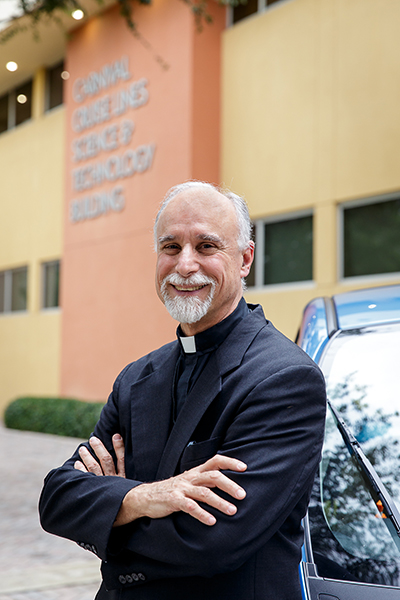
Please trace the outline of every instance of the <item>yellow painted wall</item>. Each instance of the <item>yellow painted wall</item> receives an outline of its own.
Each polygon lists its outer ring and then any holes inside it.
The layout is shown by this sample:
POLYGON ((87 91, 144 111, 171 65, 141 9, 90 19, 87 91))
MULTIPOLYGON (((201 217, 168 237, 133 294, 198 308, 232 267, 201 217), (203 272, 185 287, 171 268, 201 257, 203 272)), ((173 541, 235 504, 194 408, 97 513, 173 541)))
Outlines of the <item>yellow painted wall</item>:
POLYGON ((246 196, 253 219, 283 214, 302 209, 314 209, 314 284, 279 286, 251 290, 246 294, 249 301, 262 303, 269 318, 291 338, 295 337, 305 302, 318 295, 329 295, 354 288, 398 282, 398 277, 377 277, 348 282, 339 281, 337 260, 338 244, 337 209, 341 202, 400 190, 400 112, 397 104, 400 93, 400 39, 397 31, 400 20, 400 3, 396 0, 288 0, 238 23, 224 32, 223 71, 222 179, 226 185, 246 196))
POLYGON ((43 114, 42 107, 44 78, 41 70, 35 77, 33 94, 34 102, 33 110, 34 118, 0 135, 0 158, 1 170, 0 193, 1 210, 0 229, 0 271, 28 265, 28 307, 27 312, 0 314, 0 413, 11 399, 22 394, 59 394, 60 346, 60 325, 61 313, 59 309, 41 310, 41 262, 60 258, 62 249, 62 232, 64 144, 64 110, 62 106, 43 114))

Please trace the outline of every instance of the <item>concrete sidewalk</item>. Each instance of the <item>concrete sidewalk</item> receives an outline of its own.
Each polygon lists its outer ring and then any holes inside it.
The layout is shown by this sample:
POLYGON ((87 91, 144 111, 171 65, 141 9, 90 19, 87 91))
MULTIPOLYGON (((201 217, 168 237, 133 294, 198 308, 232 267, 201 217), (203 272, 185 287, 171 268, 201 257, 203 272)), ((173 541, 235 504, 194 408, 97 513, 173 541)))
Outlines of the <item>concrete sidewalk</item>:
POLYGON ((6 429, 0 422, 0 600, 93 600, 100 583, 100 561, 90 553, 80 548, 73 542, 47 534, 40 527, 37 510, 38 500, 44 477, 50 469, 60 465, 72 454, 80 440, 57 436, 6 429))

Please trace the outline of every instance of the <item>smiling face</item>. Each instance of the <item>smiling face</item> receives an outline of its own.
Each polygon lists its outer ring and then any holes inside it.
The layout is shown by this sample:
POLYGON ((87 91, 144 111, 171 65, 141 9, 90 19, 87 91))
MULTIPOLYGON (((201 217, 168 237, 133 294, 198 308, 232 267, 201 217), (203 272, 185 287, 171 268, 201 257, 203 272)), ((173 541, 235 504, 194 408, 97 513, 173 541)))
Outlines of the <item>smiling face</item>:
POLYGON ((221 321, 235 309, 242 295, 241 277, 247 277, 253 258, 253 246, 241 251, 238 246, 238 226, 235 208, 230 200, 215 190, 194 187, 188 190, 183 191, 173 198, 160 215, 157 228, 157 255, 156 286, 158 294, 172 316, 181 323, 181 327, 186 335, 193 335, 210 327, 221 321))

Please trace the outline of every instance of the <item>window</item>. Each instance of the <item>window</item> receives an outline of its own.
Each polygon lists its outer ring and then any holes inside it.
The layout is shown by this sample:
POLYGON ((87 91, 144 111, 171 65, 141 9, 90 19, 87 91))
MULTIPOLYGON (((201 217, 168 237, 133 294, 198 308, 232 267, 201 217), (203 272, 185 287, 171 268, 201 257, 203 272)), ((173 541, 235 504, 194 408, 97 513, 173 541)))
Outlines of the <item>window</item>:
POLYGON ((32 110, 32 81, 29 81, 15 90, 15 125, 18 125, 31 118, 32 110))
POLYGON ((5 96, 0 97, 0 133, 1 133, 7 130, 8 126, 8 95, 3 95, 5 96))
POLYGON ((280 0, 247 0, 247 3, 240 3, 232 9, 232 23, 235 23, 251 15, 261 11, 280 0))
POLYGON ((63 103, 63 86, 65 75, 64 67, 64 63, 62 62, 47 70, 46 93, 46 110, 49 110, 58 106, 63 103))
POLYGON ((342 273, 344 277, 350 277, 400 272, 400 198, 371 202, 343 208, 343 260, 342 273))
POLYGON ((58 260, 42 264, 42 271, 43 290, 42 305, 43 308, 53 308, 59 306, 59 286, 60 266, 60 262, 58 260))
POLYGON ((278 284, 294 282, 311 281, 313 277, 313 220, 311 214, 303 214, 280 220, 267 221, 263 220, 255 222, 255 232, 256 252, 254 264, 247 280, 247 286, 256 286, 278 284))
POLYGON ((0 313, 5 313, 17 311, 23 311, 27 309, 27 267, 23 267, 17 269, 4 271, 0 272, 0 313))
POLYGON ((6 94, 0 97, 0 133, 12 128, 30 119, 32 114, 32 80, 29 80, 6 94))

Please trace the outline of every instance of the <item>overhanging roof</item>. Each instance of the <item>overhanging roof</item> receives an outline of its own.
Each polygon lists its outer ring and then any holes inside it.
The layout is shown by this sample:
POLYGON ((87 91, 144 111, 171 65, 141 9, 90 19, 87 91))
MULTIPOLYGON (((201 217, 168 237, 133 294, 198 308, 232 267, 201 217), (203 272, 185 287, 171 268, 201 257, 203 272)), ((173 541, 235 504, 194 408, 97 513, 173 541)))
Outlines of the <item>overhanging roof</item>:
MULTIPOLYGON (((85 12, 85 18, 80 21, 76 21, 69 15, 61 11, 56 12, 63 26, 64 30, 52 20, 42 20, 37 26, 37 31, 40 39, 35 39, 29 17, 25 16, 18 19, 20 24, 28 28, 24 31, 20 32, 4 43, 0 44, 0 95, 17 86, 32 76, 38 68, 51 66, 62 60, 65 55, 67 39, 66 32, 70 32, 81 26, 91 17, 102 12, 114 4, 116 0, 104 0, 101 5, 95 0, 81 0, 80 4, 85 12), (6 68, 7 61, 15 61, 18 65, 18 70, 10 73, 6 68)), ((12 21, 2 32, 2 34, 12 27, 12 21)))

